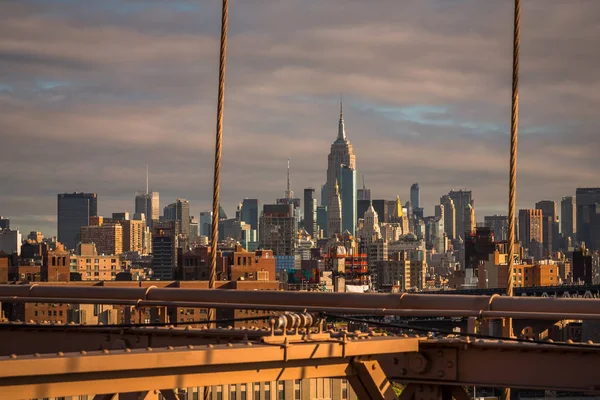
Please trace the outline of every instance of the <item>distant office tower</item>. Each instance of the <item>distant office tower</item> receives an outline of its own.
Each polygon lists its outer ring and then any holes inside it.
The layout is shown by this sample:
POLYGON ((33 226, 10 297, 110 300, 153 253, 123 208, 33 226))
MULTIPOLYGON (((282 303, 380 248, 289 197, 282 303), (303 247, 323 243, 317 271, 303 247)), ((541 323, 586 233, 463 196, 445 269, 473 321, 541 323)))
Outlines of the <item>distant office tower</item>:
POLYGON ((0 251, 10 255, 15 254, 18 256, 21 256, 22 236, 19 230, 4 229, 0 231, 0 251))
POLYGON ((259 199, 244 199, 242 203, 241 220, 251 227, 252 230, 258 230, 259 218, 259 211, 260 203, 259 199))
POLYGON ((521 209, 518 214, 519 218, 519 237, 522 245, 530 250, 530 255, 535 255, 536 249, 536 245, 543 243, 543 217, 542 210, 538 209, 521 209))
POLYGON ((194 216, 190 216, 190 234, 189 238, 192 240, 200 236, 199 229, 199 224, 198 220, 196 220, 194 216))
POLYGON ((357 202, 357 218, 363 218, 365 213, 371 205, 372 205, 375 210, 378 214, 380 222, 389 222, 390 216, 389 210, 395 205, 395 201, 381 200, 361 200, 357 202))
POLYGON ((27 239, 28 240, 29 240, 35 243, 42 243, 44 236, 41 231, 32 231, 28 234, 27 239))
POLYGON ((574 239, 576 231, 576 208, 575 197, 572 196, 562 197, 561 206, 561 232, 564 237, 574 239))
POLYGON ((205 236, 209 238, 210 241, 211 237, 212 217, 212 212, 210 211, 204 211, 200 213, 200 219, 199 223, 200 227, 200 234, 201 236, 205 236))
POLYGON ((80 242, 86 244, 95 243, 98 254, 109 255, 117 255, 123 253, 123 228, 120 224, 112 223, 81 227, 80 230, 80 242))
POLYGON ((275 256, 293 256, 295 253, 295 248, 297 228, 296 220, 294 214, 294 207, 291 203, 286 205, 280 204, 264 204, 263 211, 259 224, 259 245, 261 249, 269 250, 273 250, 275 256))
POLYGON ((342 211, 342 232, 348 231, 351 235, 356 235, 357 209, 357 202, 356 171, 345 165, 340 166, 340 180, 339 187, 341 199, 342 211))
POLYGON ((476 226, 476 222, 475 211, 472 205, 471 204, 467 204, 464 211, 464 217, 465 219, 463 231, 465 235, 466 236, 471 235, 475 233, 476 226))
POLYGON ((219 205, 219 213, 218 218, 219 220, 223 220, 228 219, 227 215, 225 211, 221 205, 220 203, 219 205))
POLYGON ((129 212, 125 212, 112 213, 112 219, 121 221, 130 220, 130 216, 129 212))
MULTIPOLYGON (((362 189, 358 189, 357 192, 357 200, 371 200, 371 190, 366 188, 364 179, 364 175, 363 174, 362 181, 362 189)), ((362 214, 358 214, 360 219, 361 217, 362 219, 362 214)))
POLYGON ((586 247, 593 251, 600 250, 600 188, 577 188, 576 193, 576 228, 577 238, 580 244, 585 243, 586 247))
POLYGON ((575 250, 572 254, 572 263, 573 280, 576 282, 582 282, 588 285, 592 285, 594 276, 593 263, 592 257, 584 246, 579 249, 575 250))
POLYGON ((166 221, 164 222, 156 222, 153 227, 152 242, 152 269, 154 279, 165 280, 170 280, 174 278, 177 265, 178 234, 179 230, 177 221, 166 221))
POLYGON ((332 236, 335 234, 342 234, 342 215, 340 194, 339 190, 339 186, 336 181, 336 183, 333 188, 333 192, 329 202, 327 216, 327 224, 328 236, 332 236))
POLYGON ((410 199, 413 210, 416 209, 420 208, 420 193, 419 184, 415 183, 411 185, 410 192, 410 199))
POLYGON ((443 227, 444 210, 444 206, 441 204, 434 206, 434 216, 442 219, 442 229, 443 227))
POLYGON ((0 216, 0 230, 10 229, 10 219, 0 216))
POLYGON ((535 208, 542 211, 542 231, 544 256, 549 257, 551 256, 553 251, 557 250, 558 238, 558 219, 556 209, 556 201, 544 200, 535 204, 535 208))
POLYGON ((448 195, 453 201, 455 209, 455 225, 454 232, 455 238, 462 237, 464 238, 465 215, 464 211, 466 208, 467 204, 471 204, 472 207, 474 207, 474 203, 472 197, 472 191, 460 190, 456 191, 452 190, 454 191, 450 191, 448 195))
POLYGON ((508 217, 500 215, 494 215, 492 216, 484 216, 484 222, 485 226, 489 228, 494 235, 494 241, 506 241, 508 236, 508 217))
POLYGON ((165 221, 177 221, 179 228, 179 233, 186 235, 186 237, 189 237, 190 231, 190 204, 188 200, 184 199, 177 199, 175 203, 171 203, 164 208, 164 217, 165 221))
POLYGON ((316 211, 317 213, 317 226, 319 231, 322 231, 323 235, 323 237, 328 237, 327 226, 327 206, 318 206, 316 211))
POLYGON ((76 249, 80 238, 80 228, 83 226, 88 226, 90 222, 90 217, 97 216, 97 195, 94 193, 64 193, 58 194, 57 215, 57 222, 58 240, 68 249, 76 249))
POLYGON ((160 205, 159 192, 150 192, 148 193, 137 193, 135 197, 135 213, 139 214, 143 213, 146 217, 146 222, 151 229, 153 222, 158 221, 160 214, 160 205))
POLYGON ((315 189, 311 188, 304 188, 304 228, 310 236, 314 239, 317 237, 317 202, 315 198, 315 189))
POLYGON ((447 235, 448 239, 453 240, 457 237, 455 227, 456 229, 456 210, 454 202, 450 196, 445 195, 440 198, 440 203, 443 207, 444 224, 444 228, 447 235))
POLYGON ((340 182, 340 165, 345 165, 352 170, 356 170, 356 160, 351 143, 347 140, 345 129, 343 115, 343 103, 340 103, 340 116, 338 126, 338 133, 337 138, 331 146, 331 150, 328 159, 327 180, 322 193, 321 205, 328 205, 333 194, 335 184, 340 182))

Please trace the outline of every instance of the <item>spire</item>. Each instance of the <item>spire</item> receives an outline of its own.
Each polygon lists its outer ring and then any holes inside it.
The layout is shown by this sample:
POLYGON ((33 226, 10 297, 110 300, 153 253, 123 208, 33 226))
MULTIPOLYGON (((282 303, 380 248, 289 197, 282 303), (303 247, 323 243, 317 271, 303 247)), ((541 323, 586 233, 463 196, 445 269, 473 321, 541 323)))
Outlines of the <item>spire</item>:
POLYGON ((343 98, 341 93, 340 96, 340 115, 338 131, 338 135, 337 140, 346 140, 346 136, 344 124, 343 113, 343 98))
POLYGON ((290 159, 288 159, 287 162, 287 189, 285 192, 285 196, 288 200, 293 198, 294 194, 290 189, 290 159))
POLYGON ((335 189, 334 194, 335 196, 339 196, 339 188, 338 181, 336 178, 335 185, 335 189))
POLYGON ((146 194, 150 193, 149 192, 149 186, 148 169, 148 164, 146 164, 146 194))

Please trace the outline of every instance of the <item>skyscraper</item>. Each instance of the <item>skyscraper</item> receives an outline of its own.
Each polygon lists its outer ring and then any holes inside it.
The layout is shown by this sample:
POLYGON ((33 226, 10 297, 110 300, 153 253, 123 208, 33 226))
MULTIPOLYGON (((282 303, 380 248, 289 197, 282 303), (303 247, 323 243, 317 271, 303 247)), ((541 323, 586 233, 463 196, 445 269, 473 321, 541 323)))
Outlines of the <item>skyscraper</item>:
POLYGON ((472 191, 460 190, 457 191, 451 190, 448 195, 453 201, 455 209, 455 219, 454 238, 462 237, 464 238, 465 215, 464 211, 469 203, 474 208, 474 203, 472 197, 472 191))
POLYGON ((440 203, 443 207, 444 229, 447 235, 448 239, 453 240, 456 238, 456 210, 454 202, 452 198, 448 195, 443 195, 440 200, 440 203))
POLYGON ((495 241, 506 241, 508 236, 508 217, 500 215, 494 215, 492 216, 484 216, 484 222, 485 226, 489 228, 493 232, 495 241))
POLYGON ((586 247, 593 251, 600 250, 600 188, 576 188, 576 232, 579 243, 585 243, 586 247))
POLYGON ((315 198, 315 189, 311 188, 304 188, 304 228, 310 236, 314 239, 317 237, 317 202, 315 198))
POLYGON ((544 256, 550 257, 558 242, 558 219, 556 211, 556 201, 544 200, 535 204, 535 208, 542 211, 542 229, 544 256))
MULTIPOLYGON (((364 174, 362 177, 362 189, 358 189, 357 192, 357 200, 367 200, 365 201, 371 200, 371 190, 366 188, 364 178, 364 174)), ((358 214, 359 218, 362 218, 364 213, 362 214, 358 214)))
POLYGON ((352 235, 356 235, 357 207, 356 171, 346 165, 342 165, 340 168, 340 191, 342 210, 342 232, 349 231, 352 235))
POLYGON ((562 197, 561 206, 561 229, 562 235, 566 238, 570 238, 574 240, 576 231, 576 207, 575 198, 572 196, 562 197))
POLYGON ((420 208, 420 193, 419 184, 415 183, 411 185, 410 192, 410 199, 413 210, 420 208))
POLYGON ((339 186, 337 181, 334 186, 332 195, 328 206, 327 219, 327 227, 328 235, 332 236, 335 234, 340 234, 343 232, 342 227, 342 214, 340 194, 339 190, 339 186))
POLYGON ((80 228, 89 225, 90 217, 97 216, 97 195, 94 193, 65 193, 63 194, 58 194, 57 215, 57 221, 58 241, 62 242, 67 249, 76 249, 80 238, 80 228))
POLYGON ((474 209, 470 203, 468 203, 464 211, 465 221, 463 230, 465 234, 465 236, 473 234, 475 232, 476 226, 475 210, 474 209))
POLYGON ((297 221, 294 214, 294 208, 293 204, 264 204, 263 211, 259 224, 259 248, 267 250, 272 250, 276 260, 276 268, 278 271, 290 269, 294 267, 294 262, 297 228, 297 221))
POLYGON ((328 237, 327 226, 327 206, 317 206, 317 229, 323 233, 323 237, 328 237))
POLYGON ((518 214, 519 222, 519 238, 522 245, 530 250, 530 255, 536 255, 536 246, 543 243, 543 217, 542 210, 538 209, 521 209, 518 214))
POLYGON ((244 199, 242 203, 241 220, 250 226, 252 230, 258 230, 260 201, 257 199, 244 199))
POLYGON ((10 219, 0 216, 0 231, 6 229, 6 230, 10 229, 10 219))
POLYGON ((210 211, 204 211, 200 213, 200 234, 201 236, 205 236, 209 238, 209 240, 211 239, 212 221, 212 212, 210 211))
POLYGON ((167 221, 178 221, 179 233, 183 234, 189 237, 190 231, 190 216, 189 212, 190 204, 188 200, 184 199, 177 199, 175 203, 172 203, 165 207, 164 212, 164 219, 167 221))
POLYGON ((331 150, 328 159, 327 180, 325 186, 322 191, 321 205, 328 205, 333 193, 334 187, 340 180, 340 165, 345 165, 352 170, 356 170, 356 160, 351 143, 347 139, 344 125, 343 112, 343 103, 340 101, 340 115, 338 127, 338 133, 337 138, 331 146, 331 150))
POLYGON ((135 214, 145 214, 146 223, 151 229, 153 222, 158 221, 160 213, 160 207, 159 192, 152 192, 146 193, 138 192, 135 197, 135 214))
POLYGON ((173 279, 177 265, 177 257, 178 237, 177 233, 179 230, 177 221, 167 221, 165 222, 155 222, 153 226, 152 241, 152 264, 153 278, 161 280, 169 280, 173 279))

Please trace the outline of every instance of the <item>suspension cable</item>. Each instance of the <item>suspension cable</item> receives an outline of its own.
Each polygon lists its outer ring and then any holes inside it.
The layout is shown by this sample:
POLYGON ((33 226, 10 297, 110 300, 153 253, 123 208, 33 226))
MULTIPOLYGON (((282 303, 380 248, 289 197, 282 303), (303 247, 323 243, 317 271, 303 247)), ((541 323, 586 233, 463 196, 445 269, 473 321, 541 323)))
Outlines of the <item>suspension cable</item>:
MULTIPOLYGON (((515 228, 516 188, 518 133, 519 101, 519 93, 518 89, 519 77, 520 34, 520 0, 514 0, 514 20, 513 43, 512 88, 511 132, 510 137, 509 196, 508 225, 508 254, 507 295, 512 297, 514 284, 512 272, 514 268, 514 250, 515 228)), ((512 336, 512 319, 508 318, 505 321, 505 336, 512 336)), ((511 394, 510 388, 505 388, 503 395, 504 400, 510 400, 511 394)))
MULTIPOLYGON (((213 198, 213 208, 211 232, 211 260, 209 274, 209 288, 213 289, 215 287, 216 275, 218 232, 220 197, 220 177, 222 146, 224 107, 225 75, 226 71, 227 26, 228 24, 228 0, 222 0, 222 12, 221 31, 220 52, 219 73, 218 96, 216 131, 215 156, 214 171, 213 198)), ((209 309, 208 316, 209 320, 214 319, 215 313, 215 309, 209 309)))

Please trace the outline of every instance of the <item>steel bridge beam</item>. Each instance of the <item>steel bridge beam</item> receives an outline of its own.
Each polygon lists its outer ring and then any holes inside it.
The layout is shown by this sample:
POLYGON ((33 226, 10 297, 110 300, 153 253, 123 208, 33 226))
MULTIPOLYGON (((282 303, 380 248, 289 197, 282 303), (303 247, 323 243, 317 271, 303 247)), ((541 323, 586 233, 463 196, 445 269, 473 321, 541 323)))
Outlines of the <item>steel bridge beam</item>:
POLYGON ((346 376, 348 368, 354 357, 391 353, 414 352, 418 350, 418 338, 374 337, 370 339, 350 341, 339 341, 335 340, 306 343, 275 345, 244 343, 205 346, 201 348, 171 348, 85 353, 62 353, 55 355, 0 357, 0 391, 3 399, 43 398, 105 392, 108 387, 118 393, 141 392, 163 388, 197 387, 257 381, 271 381, 346 376))

